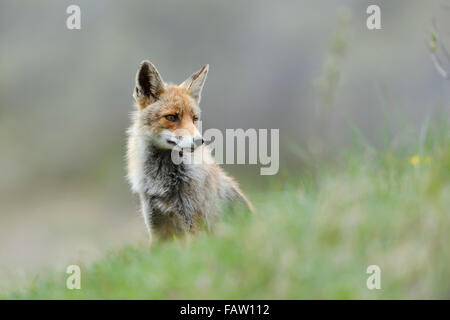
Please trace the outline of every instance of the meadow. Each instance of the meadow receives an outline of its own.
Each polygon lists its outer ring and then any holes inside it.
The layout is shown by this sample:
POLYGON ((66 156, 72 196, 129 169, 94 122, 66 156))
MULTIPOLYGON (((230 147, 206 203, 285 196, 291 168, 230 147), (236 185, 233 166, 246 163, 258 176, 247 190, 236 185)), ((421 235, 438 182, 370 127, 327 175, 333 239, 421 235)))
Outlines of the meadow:
POLYGON ((450 298, 450 233, 450 131, 448 124, 439 130, 425 129, 413 147, 401 149, 387 148, 373 148, 363 144, 341 154, 339 160, 332 163, 310 164, 310 173, 275 181, 268 186, 267 191, 249 193, 258 211, 253 215, 247 212, 227 212, 210 233, 205 231, 197 235, 164 242, 155 242, 151 248, 144 242, 110 251, 94 262, 85 264, 80 260, 82 277, 80 290, 67 290, 66 285, 67 274, 60 270, 42 270, 23 287, 10 290, 0 297, 4 299, 373 299, 450 298), (379 265, 381 272, 381 290, 369 290, 365 284, 369 275, 365 272, 369 265, 379 265))

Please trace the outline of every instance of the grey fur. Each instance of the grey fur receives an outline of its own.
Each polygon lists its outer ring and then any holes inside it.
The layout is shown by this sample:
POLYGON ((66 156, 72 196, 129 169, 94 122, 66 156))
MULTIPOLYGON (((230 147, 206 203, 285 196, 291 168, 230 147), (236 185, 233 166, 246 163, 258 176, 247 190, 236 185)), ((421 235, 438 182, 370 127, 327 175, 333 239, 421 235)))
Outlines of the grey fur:
MULTIPOLYGON (((215 171, 211 171, 207 164, 174 164, 171 158, 171 150, 162 150, 152 146, 150 142, 146 147, 143 165, 144 178, 142 182, 142 189, 139 194, 141 202, 141 210, 150 232, 154 231, 162 238, 167 238, 169 235, 195 231, 200 223, 204 222, 208 225, 216 216, 222 203, 240 199, 241 193, 237 186, 220 168, 215 168, 219 174, 218 179, 217 189, 214 188, 215 171)), ((246 201, 243 197, 241 200, 246 201)))

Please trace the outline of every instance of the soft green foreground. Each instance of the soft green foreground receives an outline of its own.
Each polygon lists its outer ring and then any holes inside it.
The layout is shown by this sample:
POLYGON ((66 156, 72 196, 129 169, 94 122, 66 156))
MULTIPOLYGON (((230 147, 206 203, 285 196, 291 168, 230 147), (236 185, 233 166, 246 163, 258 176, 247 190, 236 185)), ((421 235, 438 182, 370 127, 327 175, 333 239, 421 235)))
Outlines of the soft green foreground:
POLYGON ((82 290, 68 290, 65 285, 67 274, 46 272, 26 288, 9 294, 2 298, 68 299, 220 299, 241 298, 245 299, 354 298, 450 298, 450 146, 448 136, 441 136, 421 147, 417 156, 413 153, 370 152, 365 156, 347 158, 345 168, 317 170, 317 179, 305 181, 301 176, 295 183, 272 188, 280 191, 252 196, 258 211, 258 215, 240 214, 230 215, 218 224, 212 234, 203 233, 193 238, 155 244, 150 250, 144 244, 125 248, 107 255, 93 264, 82 266, 82 290), (381 290, 368 290, 366 268, 374 264, 381 268, 381 290))

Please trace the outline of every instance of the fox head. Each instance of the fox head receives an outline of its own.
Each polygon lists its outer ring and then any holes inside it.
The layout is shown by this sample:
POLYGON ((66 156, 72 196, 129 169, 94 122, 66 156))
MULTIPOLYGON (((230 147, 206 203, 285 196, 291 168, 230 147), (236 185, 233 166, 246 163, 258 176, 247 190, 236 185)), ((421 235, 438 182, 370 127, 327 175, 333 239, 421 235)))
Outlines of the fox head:
POLYGON ((201 69, 193 74, 186 80, 179 85, 173 85, 165 83, 154 65, 150 61, 146 60, 140 63, 137 73, 135 88, 133 92, 133 96, 137 105, 137 120, 139 124, 140 135, 141 134, 150 138, 155 146, 161 149, 169 150, 176 147, 180 149, 192 150, 205 143, 198 128, 200 113, 199 103, 201 98, 201 93, 209 69, 209 65, 204 65, 201 69))

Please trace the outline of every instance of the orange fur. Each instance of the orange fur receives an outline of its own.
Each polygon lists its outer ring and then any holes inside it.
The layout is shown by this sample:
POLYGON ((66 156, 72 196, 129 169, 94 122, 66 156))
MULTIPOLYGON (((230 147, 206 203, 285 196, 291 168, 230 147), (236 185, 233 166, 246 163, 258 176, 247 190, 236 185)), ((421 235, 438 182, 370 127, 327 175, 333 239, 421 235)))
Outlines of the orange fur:
POLYGON ((188 90, 182 87, 174 86, 168 86, 160 96, 158 102, 157 101, 158 106, 149 105, 145 107, 153 108, 152 112, 150 112, 152 116, 148 118, 148 125, 151 125, 151 129, 153 133, 157 133, 163 129, 167 129, 173 132, 181 129, 186 130, 189 134, 193 135, 197 132, 197 128, 193 121, 195 117, 199 117, 200 110, 193 99, 188 90), (165 115, 177 114, 180 120, 176 122, 172 122, 166 119, 165 115))

